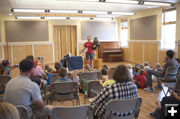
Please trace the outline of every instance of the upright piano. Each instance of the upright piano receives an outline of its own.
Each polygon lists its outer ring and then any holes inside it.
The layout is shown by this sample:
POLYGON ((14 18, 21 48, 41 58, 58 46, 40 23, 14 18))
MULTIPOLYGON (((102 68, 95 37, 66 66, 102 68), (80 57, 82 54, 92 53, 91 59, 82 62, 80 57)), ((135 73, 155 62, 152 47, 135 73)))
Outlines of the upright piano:
POLYGON ((100 47, 98 49, 98 58, 102 58, 104 62, 120 61, 124 60, 123 59, 123 52, 121 48, 120 43, 119 41, 115 42, 100 42, 100 47))

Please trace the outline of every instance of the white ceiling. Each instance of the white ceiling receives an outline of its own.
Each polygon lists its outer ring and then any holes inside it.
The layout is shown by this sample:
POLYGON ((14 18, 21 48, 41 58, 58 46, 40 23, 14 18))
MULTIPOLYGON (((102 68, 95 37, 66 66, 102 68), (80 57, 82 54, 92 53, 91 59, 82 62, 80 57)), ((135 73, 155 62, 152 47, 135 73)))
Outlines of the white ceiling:
MULTIPOLYGON (((74 9, 81 10, 95 10, 112 11, 131 11, 135 12, 141 10, 149 9, 154 8, 158 7, 157 6, 153 6, 150 8, 148 7, 150 6, 136 5, 126 5, 109 3, 91 2, 77 2, 76 0, 72 1, 66 0, 0 0, 0 15, 2 16, 7 15, 11 12, 11 8, 24 8, 41 9, 67 9, 76 10, 74 9)), ((155 1, 167 2, 176 3, 180 1, 180 0, 152 0, 155 1)), ((15 15, 25 15, 25 13, 15 13, 15 15)), ((153 1, 151 0, 145 0, 148 1, 153 1)), ((85 0, 86 1, 88 0, 85 0)))

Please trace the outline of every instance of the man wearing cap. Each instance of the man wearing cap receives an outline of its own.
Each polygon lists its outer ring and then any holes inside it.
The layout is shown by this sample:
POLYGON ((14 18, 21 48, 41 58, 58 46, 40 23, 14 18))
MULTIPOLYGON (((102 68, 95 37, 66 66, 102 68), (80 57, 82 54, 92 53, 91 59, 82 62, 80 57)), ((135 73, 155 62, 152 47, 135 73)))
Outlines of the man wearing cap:
POLYGON ((25 59, 21 61, 19 65, 20 72, 20 76, 18 76, 12 79, 7 83, 5 91, 4 100, 5 101, 12 104, 16 106, 19 105, 25 106, 27 108, 29 116, 33 115, 32 114, 32 111, 30 105, 33 104, 37 105, 38 109, 43 110, 48 110, 50 109, 46 106, 45 105, 42 99, 40 90, 37 84, 31 81, 30 78, 31 73, 33 68, 34 63, 31 60, 25 59))

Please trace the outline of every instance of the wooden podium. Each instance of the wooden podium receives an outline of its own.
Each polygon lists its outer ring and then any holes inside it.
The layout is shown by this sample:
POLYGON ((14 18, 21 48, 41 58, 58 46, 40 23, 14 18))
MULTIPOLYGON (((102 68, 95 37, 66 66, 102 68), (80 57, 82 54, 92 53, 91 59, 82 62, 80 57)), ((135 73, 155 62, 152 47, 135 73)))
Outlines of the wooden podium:
MULTIPOLYGON (((94 69, 101 69, 103 65, 103 63, 102 59, 98 58, 99 59, 94 59, 94 69)), ((87 63, 87 60, 85 58, 84 60, 84 65, 88 64, 87 63)))

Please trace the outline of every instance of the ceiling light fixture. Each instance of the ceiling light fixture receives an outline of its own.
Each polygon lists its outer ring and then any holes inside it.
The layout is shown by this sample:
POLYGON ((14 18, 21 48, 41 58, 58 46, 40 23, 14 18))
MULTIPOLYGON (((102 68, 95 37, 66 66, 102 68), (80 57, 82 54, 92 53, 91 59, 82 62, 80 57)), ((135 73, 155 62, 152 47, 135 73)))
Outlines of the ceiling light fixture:
POLYGON ((12 16, 14 14, 10 13, 9 12, 9 16, 12 16))
POLYGON ((92 19, 95 20, 113 20, 113 18, 109 18, 105 17, 106 18, 102 18, 98 17, 100 18, 97 17, 92 19))
POLYGON ((114 15, 135 15, 135 13, 133 12, 113 12, 113 10, 111 14, 114 15))
POLYGON ((29 12, 40 13, 44 13, 45 11, 46 10, 34 9, 12 9, 12 12, 29 12))
POLYGON ((108 12, 106 11, 82 11, 82 14, 108 14, 108 12))
POLYGON ((55 19, 53 20, 58 19, 67 19, 67 17, 53 17, 49 16, 51 17, 44 17, 44 19, 55 19))
POLYGON ((41 19, 41 17, 31 16, 33 17, 29 16, 17 16, 14 18, 19 19, 41 19))
POLYGON ((90 20, 90 18, 88 17, 70 17, 70 19, 75 20, 90 20))
POLYGON ((50 13, 78 13, 78 10, 49 10, 50 13))
POLYGON ((167 6, 172 6, 172 4, 171 3, 167 3, 155 2, 144 2, 144 5, 159 6, 164 6, 169 7, 167 6))
POLYGON ((106 0, 106 3, 113 3, 126 4, 138 4, 139 2, 140 1, 130 0, 106 0))

